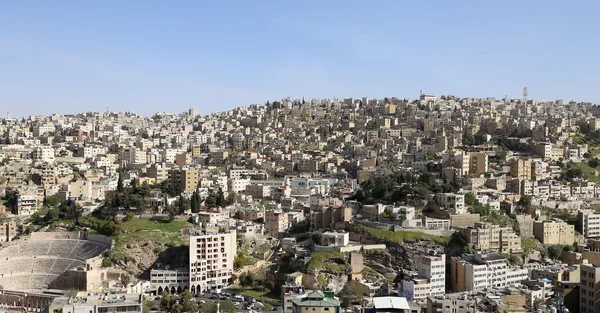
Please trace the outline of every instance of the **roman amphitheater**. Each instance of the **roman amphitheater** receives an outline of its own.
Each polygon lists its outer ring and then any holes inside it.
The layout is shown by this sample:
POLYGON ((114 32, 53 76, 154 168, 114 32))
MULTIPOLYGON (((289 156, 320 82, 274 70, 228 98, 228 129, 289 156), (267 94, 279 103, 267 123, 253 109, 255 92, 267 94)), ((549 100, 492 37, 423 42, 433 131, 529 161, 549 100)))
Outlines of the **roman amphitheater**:
POLYGON ((85 290, 96 289, 94 285, 99 286, 104 278, 105 273, 101 270, 101 263, 102 253, 112 247, 112 240, 108 237, 80 232, 66 233, 41 232, 33 234, 27 238, 19 240, 4 246, 0 251, 0 290, 35 291, 45 289, 74 289, 85 290))

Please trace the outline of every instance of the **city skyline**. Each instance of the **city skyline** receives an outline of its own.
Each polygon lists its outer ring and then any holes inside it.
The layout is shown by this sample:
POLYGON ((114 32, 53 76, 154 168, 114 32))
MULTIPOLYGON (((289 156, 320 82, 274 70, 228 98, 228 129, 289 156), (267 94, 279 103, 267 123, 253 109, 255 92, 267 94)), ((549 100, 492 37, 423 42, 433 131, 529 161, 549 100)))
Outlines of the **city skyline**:
POLYGON ((454 94, 461 97, 506 96, 520 98, 522 87, 529 86, 531 98, 546 100, 557 99, 600 102, 600 94, 594 90, 597 79, 592 76, 599 66, 594 60, 592 52, 598 44, 592 40, 597 24, 591 15, 597 4, 589 3, 578 7, 556 2, 519 2, 450 4, 436 1, 424 4, 382 2, 377 7, 356 1, 296 4, 271 2, 249 3, 240 2, 230 5, 183 2, 176 6, 141 2, 89 4, 65 1, 53 4, 38 2, 34 7, 17 3, 1 4, 0 42, 5 48, 0 53, 5 63, 0 74, 1 107, 6 107, 13 116, 105 110, 106 107, 148 115, 157 111, 179 112, 193 106, 202 114, 283 98, 364 96, 381 98, 392 95, 416 97, 419 90, 440 94, 454 94))

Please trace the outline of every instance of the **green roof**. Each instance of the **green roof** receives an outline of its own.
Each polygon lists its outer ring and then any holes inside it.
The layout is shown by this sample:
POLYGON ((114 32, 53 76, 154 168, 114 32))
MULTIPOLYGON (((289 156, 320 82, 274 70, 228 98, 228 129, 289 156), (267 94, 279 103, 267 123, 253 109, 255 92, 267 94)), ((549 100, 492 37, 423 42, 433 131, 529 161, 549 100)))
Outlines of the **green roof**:
POLYGON ((294 305, 301 307, 339 307, 341 303, 339 300, 325 296, 323 292, 318 291, 314 291, 303 298, 298 298, 293 300, 294 305))

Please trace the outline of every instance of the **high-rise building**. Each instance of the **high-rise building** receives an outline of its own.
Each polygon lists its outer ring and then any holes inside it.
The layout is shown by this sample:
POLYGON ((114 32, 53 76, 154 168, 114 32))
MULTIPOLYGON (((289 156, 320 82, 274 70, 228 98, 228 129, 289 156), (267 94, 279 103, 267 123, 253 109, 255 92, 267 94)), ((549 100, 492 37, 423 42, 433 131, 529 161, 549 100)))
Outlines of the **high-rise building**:
POLYGON ((190 237, 190 246, 189 250, 190 258, 189 274, 190 280, 189 286, 192 293, 205 293, 211 290, 219 290, 229 285, 234 270, 234 266, 233 262, 236 255, 236 251, 237 247, 235 230, 222 233, 203 230, 191 230, 190 237))
POLYGON ((582 264, 580 268, 580 313, 593 313, 600 312, 600 264, 582 264))

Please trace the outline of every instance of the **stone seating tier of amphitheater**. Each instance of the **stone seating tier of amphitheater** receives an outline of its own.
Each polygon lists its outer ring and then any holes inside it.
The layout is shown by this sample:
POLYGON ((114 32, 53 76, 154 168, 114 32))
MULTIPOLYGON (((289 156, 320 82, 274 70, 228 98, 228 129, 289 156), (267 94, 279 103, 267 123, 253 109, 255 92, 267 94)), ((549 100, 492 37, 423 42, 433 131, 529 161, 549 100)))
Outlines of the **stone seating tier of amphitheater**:
MULTIPOLYGON (((111 247, 106 237, 96 241, 76 239, 60 239, 52 238, 52 235, 45 234, 34 238, 8 246, 0 250, 0 286, 7 290, 19 290, 26 291, 46 288, 54 280, 67 270, 85 266, 87 260, 98 256, 111 247)), ((61 236, 73 237, 72 232, 61 236)))

